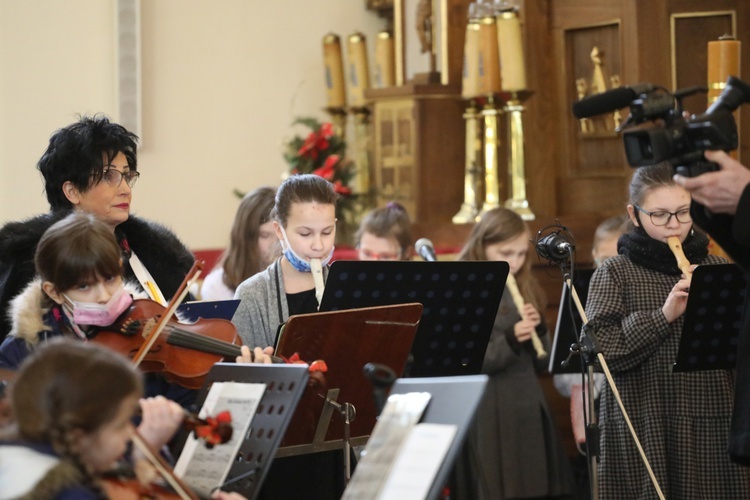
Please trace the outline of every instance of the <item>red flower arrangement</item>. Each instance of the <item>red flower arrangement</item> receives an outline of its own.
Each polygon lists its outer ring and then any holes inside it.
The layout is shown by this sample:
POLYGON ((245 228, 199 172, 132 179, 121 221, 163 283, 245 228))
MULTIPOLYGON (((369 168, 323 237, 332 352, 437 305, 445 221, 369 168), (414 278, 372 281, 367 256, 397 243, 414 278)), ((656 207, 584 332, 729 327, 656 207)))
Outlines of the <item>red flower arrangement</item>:
POLYGON ((295 120, 294 125, 303 125, 311 130, 305 137, 295 136, 287 145, 284 157, 290 166, 291 175, 302 173, 318 175, 334 184, 335 190, 343 197, 341 205, 346 205, 345 198, 353 195, 349 184, 352 179, 354 171, 352 162, 345 157, 346 149, 346 142, 340 137, 334 134, 332 123, 321 123, 316 119, 307 117, 295 120))

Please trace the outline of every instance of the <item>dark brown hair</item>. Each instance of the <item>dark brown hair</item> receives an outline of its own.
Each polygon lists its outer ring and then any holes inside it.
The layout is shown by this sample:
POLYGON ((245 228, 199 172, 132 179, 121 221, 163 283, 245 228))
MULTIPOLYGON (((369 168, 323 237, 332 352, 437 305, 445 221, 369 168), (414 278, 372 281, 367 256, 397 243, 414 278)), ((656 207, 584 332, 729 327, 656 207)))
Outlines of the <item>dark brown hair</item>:
POLYGON ((670 187, 676 185, 673 179, 674 169, 671 163, 667 162, 662 162, 657 164, 641 167, 635 169, 629 187, 630 204, 641 206, 646 196, 651 189, 662 187, 670 187))
POLYGON ((51 226, 45 232, 39 242, 35 256, 36 269, 42 280, 51 282, 58 291, 63 292, 80 285, 94 282, 97 276, 108 278, 122 275, 121 251, 112 229, 93 215, 80 212, 74 212, 51 226))
POLYGON ((313 203, 330 204, 335 206, 338 200, 338 196, 334 189, 333 184, 319 176, 312 174, 299 174, 288 177, 277 190, 274 208, 272 214, 272 218, 277 221, 282 227, 286 228, 292 205, 296 203, 313 203))
MULTIPOLYGON (((512 210, 500 207, 491 210, 483 214, 480 221, 476 223, 471 232, 467 241, 458 256, 458 260, 469 261, 477 261, 488 260, 485 251, 486 246, 511 240, 525 233, 530 235, 529 228, 519 215, 512 210)), ((546 303, 546 298, 540 285, 531 272, 531 259, 527 256, 521 268, 515 276, 519 289, 526 302, 533 304, 539 312, 543 313, 546 303)))

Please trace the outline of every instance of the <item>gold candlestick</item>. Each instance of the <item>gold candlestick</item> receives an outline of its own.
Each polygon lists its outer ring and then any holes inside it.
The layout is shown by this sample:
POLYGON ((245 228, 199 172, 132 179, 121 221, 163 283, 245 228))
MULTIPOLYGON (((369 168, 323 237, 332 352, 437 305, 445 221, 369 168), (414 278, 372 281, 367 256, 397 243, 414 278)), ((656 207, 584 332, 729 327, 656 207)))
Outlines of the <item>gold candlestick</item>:
POLYGON ((354 107, 350 110, 354 116, 355 155, 354 156, 356 168, 352 185, 354 194, 364 195, 369 193, 371 184, 370 159, 371 152, 370 143, 370 110, 366 107, 354 107))
POLYGON ((323 47, 325 70, 325 75, 328 103, 328 108, 337 108, 346 106, 346 101, 344 77, 341 48, 340 40, 338 36, 334 34, 327 34, 323 39, 323 47))
POLYGON ((364 93, 370 86, 369 68, 366 49, 366 41, 365 37, 362 33, 356 32, 348 37, 348 56, 349 64, 348 79, 350 103, 351 107, 361 107, 366 104, 364 93))
POLYGON ((504 109, 508 115, 508 139, 509 191, 512 195, 505 203, 505 207, 511 209, 521 216, 522 220, 532 220, 536 217, 529 207, 526 197, 524 142, 522 120, 522 115, 524 108, 517 94, 513 93, 511 99, 507 103, 504 109))
POLYGON ((498 157, 498 149, 501 142, 498 135, 499 131, 499 115, 502 111, 496 107, 493 96, 489 95, 481 112, 484 122, 484 139, 485 199, 480 213, 477 217, 477 221, 486 212, 500 206, 500 187, 498 157))
POLYGON ((465 120, 466 124, 465 171, 464 188, 464 200, 459 211, 453 216, 452 221, 455 224, 460 224, 473 223, 477 220, 478 208, 478 185, 480 168, 479 161, 479 156, 481 153, 482 141, 478 134, 478 114, 475 101, 471 100, 467 109, 463 116, 465 120))
POLYGON ((375 50, 375 84, 377 88, 391 87, 395 85, 395 55, 394 38, 390 31, 380 31, 377 36, 375 50))

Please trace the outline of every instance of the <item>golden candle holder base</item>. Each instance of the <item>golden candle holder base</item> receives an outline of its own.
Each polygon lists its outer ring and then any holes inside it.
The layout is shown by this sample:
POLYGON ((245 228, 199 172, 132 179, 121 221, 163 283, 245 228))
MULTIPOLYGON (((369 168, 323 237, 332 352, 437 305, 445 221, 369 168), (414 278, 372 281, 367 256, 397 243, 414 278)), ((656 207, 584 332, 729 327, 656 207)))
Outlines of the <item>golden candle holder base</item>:
POLYGON ((371 187, 371 171, 370 167, 371 163, 370 158, 371 154, 370 139, 370 119, 371 111, 369 107, 365 106, 359 106, 355 107, 350 107, 349 111, 354 117, 354 138, 355 152, 354 156, 356 168, 354 176, 353 188, 353 192, 358 195, 369 195, 371 187))
POLYGON ((346 135, 347 111, 345 107, 335 107, 327 107, 323 109, 330 115, 334 131, 334 134, 344 139, 346 135))
POLYGON ((531 94, 527 92, 513 93, 510 100, 506 103, 504 110, 508 116, 508 183, 509 198, 504 206, 513 210, 521 216, 523 220, 534 220, 535 216, 529 207, 526 197, 524 142, 522 119, 524 108, 522 102, 531 94))
POLYGON ((464 200, 458 212, 453 216, 452 221, 455 224, 475 223, 479 211, 477 206, 478 200, 478 189, 479 177, 481 170, 479 160, 481 153, 482 143, 482 139, 478 132, 478 114, 475 101, 471 100, 463 116, 466 123, 465 169, 464 188, 464 200))
POLYGON ((485 199, 478 217, 479 218, 486 212, 500 206, 500 189, 498 151, 501 142, 499 136, 499 116, 503 111, 497 107, 494 95, 488 95, 481 112, 484 122, 484 175, 485 199))

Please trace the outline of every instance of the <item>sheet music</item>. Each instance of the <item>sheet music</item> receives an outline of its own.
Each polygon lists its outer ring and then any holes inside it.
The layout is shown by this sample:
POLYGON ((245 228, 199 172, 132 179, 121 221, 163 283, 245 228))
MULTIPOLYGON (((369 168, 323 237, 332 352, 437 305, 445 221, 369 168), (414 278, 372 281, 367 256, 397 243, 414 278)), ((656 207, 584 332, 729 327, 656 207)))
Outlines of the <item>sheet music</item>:
POLYGON ((200 495, 209 496, 212 490, 224 482, 233 462, 246 435, 251 421, 266 388, 265 384, 253 383, 215 382, 211 387, 199 415, 202 418, 215 415, 227 409, 231 412, 233 432, 231 440, 227 443, 215 446, 210 450, 206 448, 203 442, 195 439, 191 432, 175 467, 175 472, 183 481, 200 495))
POLYGON ((399 453, 384 487, 378 498, 380 500, 425 499, 451 445, 457 431, 457 426, 453 425, 422 423, 415 426, 408 436, 399 453))
POLYGON ((344 493, 342 500, 360 500, 377 498, 391 471, 398 455, 409 434, 419 421, 431 397, 430 393, 422 392, 391 395, 388 400, 374 428, 361 459, 344 493))

